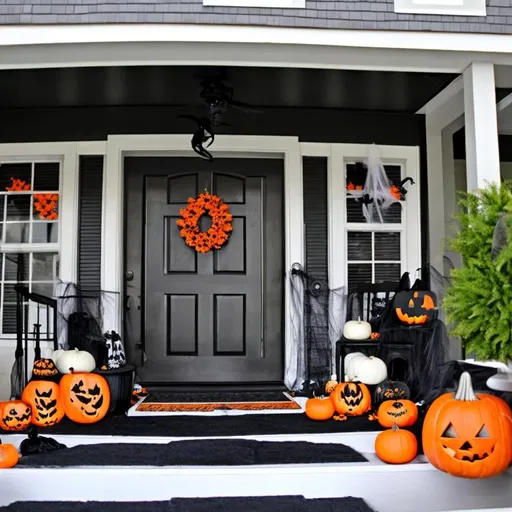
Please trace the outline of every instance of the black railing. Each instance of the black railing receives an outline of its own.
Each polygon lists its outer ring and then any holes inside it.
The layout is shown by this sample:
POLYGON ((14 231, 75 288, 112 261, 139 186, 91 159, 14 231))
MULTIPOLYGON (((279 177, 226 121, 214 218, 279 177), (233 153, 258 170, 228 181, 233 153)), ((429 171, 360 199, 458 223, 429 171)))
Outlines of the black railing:
POLYGON ((29 342, 33 342, 35 360, 41 359, 41 342, 52 342, 54 351, 58 348, 57 313, 57 300, 34 292, 30 292, 28 287, 24 285, 18 284, 14 286, 17 298, 16 301, 17 306, 16 313, 16 334, 17 338, 16 359, 19 362, 22 358, 23 370, 23 387, 27 384, 27 380, 29 373, 28 351, 29 346, 29 342), (36 321, 30 326, 30 312, 35 311, 33 318, 36 321), (40 328, 44 326, 43 330, 40 328))

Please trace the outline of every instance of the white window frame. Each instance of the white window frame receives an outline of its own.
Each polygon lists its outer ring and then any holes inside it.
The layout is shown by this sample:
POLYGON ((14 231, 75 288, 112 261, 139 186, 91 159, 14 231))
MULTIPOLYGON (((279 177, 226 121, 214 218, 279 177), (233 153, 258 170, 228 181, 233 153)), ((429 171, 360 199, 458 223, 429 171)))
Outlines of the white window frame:
POLYGON ((394 13, 419 14, 474 16, 486 16, 486 0, 394 0, 394 13))
POLYGON ((203 6, 208 7, 218 6, 231 7, 263 8, 294 8, 296 9, 305 8, 305 0, 203 0, 203 6))
POLYGON ((420 199, 419 152, 419 147, 393 146, 379 145, 382 157, 383 164, 403 166, 403 175, 412 177, 416 184, 409 186, 406 199, 402 204, 404 210, 401 224, 391 223, 346 223, 346 191, 345 170, 346 164, 356 161, 363 161, 367 159, 369 146, 362 144, 333 144, 331 150, 331 156, 328 168, 328 183, 329 269, 331 286, 337 288, 348 285, 348 262, 347 231, 398 231, 404 233, 401 237, 401 273, 408 271, 413 275, 421 265, 420 199))
MULTIPOLYGON (((66 282, 76 282, 77 272, 78 212, 78 176, 77 143, 36 143, 0 144, 0 164, 12 163, 60 161, 59 195, 58 243, 38 243, 0 244, 0 253, 17 253, 50 252, 59 254, 59 279, 66 282)), ((0 333, 0 346, 4 345, 11 346, 16 336, 12 334, 6 334, 0 333)))

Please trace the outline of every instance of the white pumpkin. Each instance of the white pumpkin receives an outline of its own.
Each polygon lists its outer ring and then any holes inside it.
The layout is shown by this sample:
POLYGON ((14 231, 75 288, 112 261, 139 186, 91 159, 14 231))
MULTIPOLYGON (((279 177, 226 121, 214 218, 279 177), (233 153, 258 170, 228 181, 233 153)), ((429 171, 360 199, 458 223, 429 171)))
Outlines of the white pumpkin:
POLYGON ((370 323, 365 321, 357 320, 352 320, 345 323, 343 330, 343 335, 346 339, 355 340, 364 340, 369 339, 371 334, 372 330, 370 323))
POLYGON ((367 356, 361 352, 351 352, 344 357, 344 364, 345 376, 344 380, 349 381, 348 375, 352 373, 351 370, 352 362, 358 358, 361 357, 366 358, 367 356))
POLYGON ((76 373, 92 372, 96 367, 96 363, 94 358, 88 351, 81 351, 76 348, 74 349, 65 351, 63 350, 57 350, 52 353, 52 358, 56 366, 60 373, 65 374, 71 373, 71 369, 76 373))
POLYGON ((353 357, 346 372, 346 381, 357 381, 367 385, 375 385, 387 379, 387 368, 385 363, 381 359, 374 356, 366 357, 368 356, 361 356, 353 357))

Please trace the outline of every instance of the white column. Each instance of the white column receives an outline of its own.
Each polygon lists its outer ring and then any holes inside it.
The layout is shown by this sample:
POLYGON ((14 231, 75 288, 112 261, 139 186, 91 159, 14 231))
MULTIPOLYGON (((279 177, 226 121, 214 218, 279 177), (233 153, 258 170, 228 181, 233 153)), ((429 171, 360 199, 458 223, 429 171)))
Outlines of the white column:
POLYGON ((500 183, 500 169, 495 85, 494 64, 486 62, 474 62, 463 72, 464 88, 465 132, 467 188, 469 192, 474 192, 479 189, 484 188, 491 182, 500 183))

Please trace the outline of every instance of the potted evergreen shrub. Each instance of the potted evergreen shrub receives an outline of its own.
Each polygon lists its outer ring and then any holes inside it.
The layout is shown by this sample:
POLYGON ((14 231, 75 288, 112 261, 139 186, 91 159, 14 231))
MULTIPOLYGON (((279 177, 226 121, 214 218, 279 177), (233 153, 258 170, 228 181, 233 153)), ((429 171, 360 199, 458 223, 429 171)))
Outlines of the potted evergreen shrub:
POLYGON ((459 224, 457 235, 448 242, 450 248, 460 253, 463 259, 463 267, 451 271, 451 286, 447 290, 443 305, 452 335, 460 337, 468 353, 474 353, 477 360, 486 361, 492 360, 507 363, 512 370, 512 351, 512 183, 504 182, 500 185, 491 184, 477 194, 465 193, 459 196, 459 213, 457 217, 459 224))

